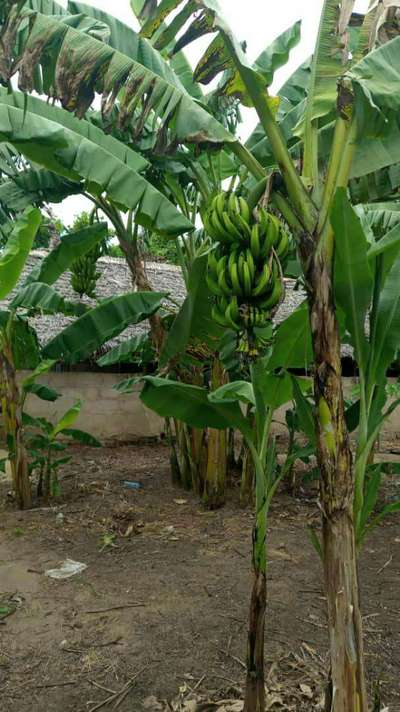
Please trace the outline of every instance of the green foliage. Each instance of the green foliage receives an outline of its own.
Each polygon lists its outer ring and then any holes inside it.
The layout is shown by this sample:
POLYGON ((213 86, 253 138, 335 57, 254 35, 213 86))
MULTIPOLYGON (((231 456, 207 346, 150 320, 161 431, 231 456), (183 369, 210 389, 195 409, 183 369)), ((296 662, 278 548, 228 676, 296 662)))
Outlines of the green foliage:
POLYGON ((33 244, 34 239, 40 224, 40 212, 35 208, 31 207, 26 209, 17 222, 16 222, 4 248, 0 253, 0 299, 5 298, 17 283, 33 244))
POLYGON ((179 264, 179 257, 175 241, 161 236, 156 233, 151 233, 146 243, 146 248, 150 257, 153 256, 166 262, 174 264, 179 264))
POLYGON ((161 293, 151 292, 127 294, 104 300, 97 306, 86 313, 57 335, 44 347, 43 353, 46 358, 52 358, 69 363, 77 363, 92 355, 101 346, 108 341, 116 337, 130 325, 136 324, 146 319, 159 309, 165 296, 161 293))

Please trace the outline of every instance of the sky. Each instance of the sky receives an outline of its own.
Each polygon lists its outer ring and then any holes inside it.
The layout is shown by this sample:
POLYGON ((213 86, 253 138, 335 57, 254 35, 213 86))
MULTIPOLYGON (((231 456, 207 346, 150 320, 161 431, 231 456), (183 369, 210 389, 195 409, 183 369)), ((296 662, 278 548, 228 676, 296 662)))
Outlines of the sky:
MULTIPOLYGON (((261 0, 218 0, 224 16, 239 41, 246 40, 248 58, 253 60, 281 33, 300 19, 302 23, 301 40, 298 46, 292 51, 287 65, 276 72, 271 92, 277 91, 291 73, 312 53, 315 43, 323 0, 282 0, 272 3, 261 0)), ((113 14, 119 19, 135 29, 138 27, 128 0, 83 0, 88 4, 99 7, 105 11, 113 14)), ((86 199, 72 196, 61 204, 53 206, 54 211, 68 226, 73 220, 74 216, 90 205, 86 199)), ((255 112, 250 109, 243 111, 244 124, 239 132, 244 140, 251 132, 257 122, 255 112)), ((206 47, 210 36, 198 41, 196 45, 190 46, 184 50, 194 67, 201 55, 201 49, 206 47)), ((368 4, 368 0, 356 0, 355 11, 364 12, 368 4)), ((67 4, 62 0, 62 4, 67 4)))

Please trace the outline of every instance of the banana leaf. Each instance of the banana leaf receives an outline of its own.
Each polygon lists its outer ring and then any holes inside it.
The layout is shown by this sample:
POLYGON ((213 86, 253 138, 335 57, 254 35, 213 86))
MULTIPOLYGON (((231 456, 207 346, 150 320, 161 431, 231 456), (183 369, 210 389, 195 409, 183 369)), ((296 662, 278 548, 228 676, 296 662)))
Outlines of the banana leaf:
POLYGON ((313 350, 312 346, 308 307, 306 302, 303 302, 297 309, 278 326, 275 336, 271 355, 268 361, 268 369, 273 370, 277 368, 302 368, 307 369, 311 364, 313 360, 313 350))
POLYGON ((40 399, 49 402, 54 402, 58 399, 61 394, 47 386, 40 384, 36 383, 32 383, 24 387, 25 393, 30 394, 36 395, 40 399))
POLYGON ((249 422, 243 415, 238 403, 215 403, 208 399, 207 390, 199 387, 156 377, 147 376, 142 379, 144 384, 140 397, 143 403, 162 417, 173 417, 195 428, 202 428, 209 427, 217 429, 237 428, 247 437, 253 441, 254 434, 249 422))
POLYGON ((109 27, 110 33, 108 43, 111 47, 127 57, 143 65, 160 77, 164 79, 181 90, 185 89, 179 78, 164 59, 160 53, 154 50, 149 41, 143 38, 131 28, 113 16, 96 7, 80 2, 69 0, 68 5, 68 11, 73 14, 83 14, 89 17, 96 18, 109 27))
POLYGON ((72 428, 64 428, 62 432, 63 436, 69 437, 78 442, 89 447, 103 447, 100 441, 92 435, 80 429, 72 428))
POLYGON ((164 366, 173 358, 179 354, 183 353, 192 338, 197 338, 207 343, 221 335, 221 330, 211 318, 211 309, 212 305, 211 296, 205 281, 208 257, 208 252, 195 259, 189 274, 188 293, 183 304, 173 322, 162 350, 160 357, 160 367, 164 366))
POLYGON ((371 302, 373 289, 373 277, 368 258, 368 252, 369 246, 359 218, 349 202, 345 189, 339 188, 336 193, 333 203, 331 214, 331 221, 335 235, 335 255, 334 278, 335 298, 345 315, 346 327, 350 335, 359 368, 365 373, 368 356, 368 343, 365 331, 365 320, 371 302))
POLYGON ((35 330, 28 322, 26 318, 6 310, 0 310, 0 330, 9 325, 12 318, 11 343, 14 367, 19 370, 24 369, 29 370, 37 368, 41 360, 39 341, 35 330))
MULTIPOLYGON (((88 140, 52 121, 15 107, 6 105, 0 116, 0 140, 9 142, 29 159, 58 174, 72 180, 85 179, 89 184, 89 191, 98 194, 105 192, 109 198, 124 208, 136 210, 135 218, 138 223, 150 229, 164 233, 177 234, 193 229, 192 225, 170 202, 145 179, 98 145, 94 145, 88 140)), ((44 105, 51 111, 54 107, 44 105)))
POLYGON ((400 257, 397 257, 388 274, 379 297, 375 326, 373 334, 374 338, 370 345, 371 351, 371 355, 369 377, 372 383, 380 384, 384 377, 387 369, 394 360, 397 352, 400 347, 400 257))
POLYGON ((46 284, 39 282, 35 282, 20 289, 11 304, 12 309, 24 308, 42 313, 51 314, 61 313, 67 316, 76 316, 80 317, 88 311, 90 307, 84 304, 67 300, 56 292, 56 290, 46 284))
MULTIPOLYGON (((155 73, 152 69, 88 35, 84 34, 53 17, 31 12, 29 31, 18 65, 19 85, 23 91, 32 91, 35 87, 32 57, 39 63, 52 68, 52 86, 65 107, 82 117, 92 104, 96 90, 103 95, 103 115, 112 121, 111 113, 118 95, 119 99, 118 123, 120 127, 132 127, 138 137, 141 133, 146 120, 151 114, 155 121, 160 120, 159 139, 165 141, 168 128, 171 134, 171 139, 179 142, 220 144, 227 143, 237 143, 236 139, 228 132, 182 88, 155 73), (141 112, 136 111, 141 103, 141 112)), ((21 23, 25 15, 21 12, 21 23)))
POLYGON ((103 356, 97 360, 97 364, 101 367, 105 367, 120 363, 127 363, 132 360, 132 357, 144 347, 149 338, 148 334, 146 333, 126 340, 111 349, 103 356))
POLYGON ((84 188, 82 183, 69 181, 43 169, 30 168, 20 172, 10 180, 0 184, 0 204, 8 211, 15 213, 19 212, 29 205, 42 205, 46 202, 51 203, 59 203, 71 195, 78 194, 82 192, 84 188))
POLYGON ((70 428, 70 426, 74 424, 80 413, 82 408, 82 403, 83 402, 79 401, 66 412, 58 422, 49 435, 50 439, 54 440, 58 434, 62 433, 65 429, 70 428))
POLYGON ((40 211, 32 207, 28 207, 15 224, 4 249, 0 253, 0 299, 3 299, 10 293, 17 283, 31 249, 37 231, 41 222, 41 216, 40 211))
POLYGON ((165 294, 152 292, 126 294, 105 300, 75 321, 52 339, 43 349, 43 357, 61 360, 70 364, 76 363, 85 359, 98 350, 103 344, 119 335, 130 325, 136 324, 154 314, 162 304, 165 294))

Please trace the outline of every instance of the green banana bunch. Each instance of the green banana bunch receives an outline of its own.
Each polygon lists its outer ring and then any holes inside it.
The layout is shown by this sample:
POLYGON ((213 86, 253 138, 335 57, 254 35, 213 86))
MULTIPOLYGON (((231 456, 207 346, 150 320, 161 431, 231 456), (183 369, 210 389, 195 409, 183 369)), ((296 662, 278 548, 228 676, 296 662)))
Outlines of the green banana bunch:
POLYGON ((101 275, 101 273, 97 271, 97 261, 100 256, 100 251, 96 246, 95 248, 73 262, 71 269, 71 285, 74 291, 78 293, 81 296, 86 295, 91 298, 95 298, 96 283, 101 275))
POLYGON ((251 233, 250 227, 251 219, 251 215, 249 207, 243 197, 237 196, 233 193, 221 192, 213 198, 210 205, 203 214, 203 222, 205 230, 212 238, 218 242, 228 244, 244 242, 248 241, 251 233))
POLYGON ((206 281, 213 298, 212 317, 222 327, 234 330, 240 337, 239 349, 251 355, 258 354, 256 330, 265 326, 269 321, 284 296, 284 288, 281 265, 290 251, 290 237, 284 226, 276 216, 261 207, 254 216, 246 201, 232 193, 222 192, 213 198, 210 205, 203 215, 204 228, 218 244, 209 254, 206 281))

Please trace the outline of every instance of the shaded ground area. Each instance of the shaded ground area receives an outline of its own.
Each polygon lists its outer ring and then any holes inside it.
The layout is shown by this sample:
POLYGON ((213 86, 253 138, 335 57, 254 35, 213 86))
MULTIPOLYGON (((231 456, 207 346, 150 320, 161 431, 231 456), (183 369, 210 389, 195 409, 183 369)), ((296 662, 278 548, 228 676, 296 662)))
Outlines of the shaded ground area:
MULTIPOLYGON (((157 702, 190 696, 191 690, 208 699, 239 699, 243 682, 248 600, 251 582, 250 555, 252 512, 239 506, 237 487, 232 489, 227 506, 218 512, 204 512, 194 496, 170 485, 167 447, 155 444, 99 450, 73 449, 73 460, 63 471, 63 495, 58 508, 18 513, 6 507, 2 514, 0 528, 0 613, 6 605, 15 611, 0 624, 0 712, 93 712, 97 709, 137 712, 168 709, 157 702), (67 557, 87 564, 87 571, 68 580, 54 581, 43 574, 67 557), (123 489, 123 480, 140 481, 140 490, 123 489)), ((306 525, 319 519, 314 490, 309 490, 296 499, 282 493, 275 501, 271 515, 269 594, 266 640, 269 677, 269 708, 273 710, 320 710, 327 641, 320 564, 307 536, 306 525)), ((361 563, 363 610, 365 618, 367 660, 371 682, 381 687, 382 700, 391 712, 400 711, 400 607, 399 584, 400 560, 400 520, 392 516, 368 539, 361 563)), ((393 499, 400 491, 395 480, 388 482, 384 497, 393 499)))

